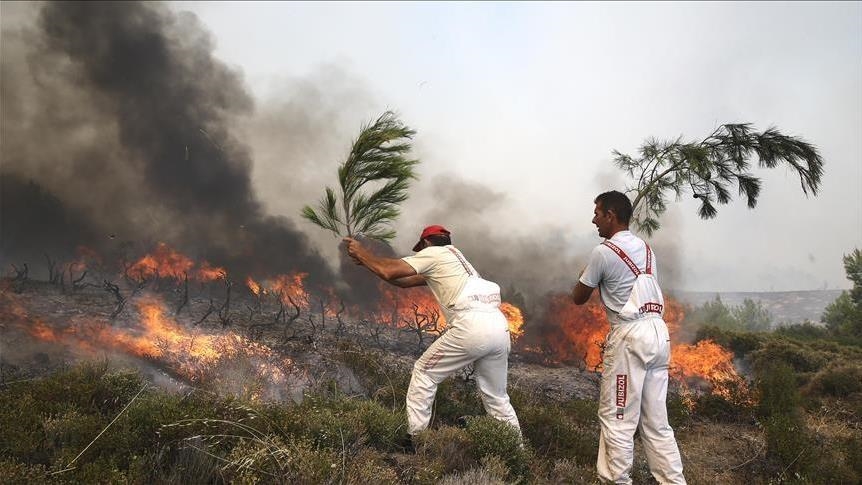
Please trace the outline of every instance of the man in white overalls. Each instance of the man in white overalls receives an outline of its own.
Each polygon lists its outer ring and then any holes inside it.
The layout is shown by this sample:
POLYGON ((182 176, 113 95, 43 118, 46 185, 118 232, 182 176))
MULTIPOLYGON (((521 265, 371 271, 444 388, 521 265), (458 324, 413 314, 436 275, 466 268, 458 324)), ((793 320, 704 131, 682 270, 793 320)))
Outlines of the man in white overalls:
POLYGON ((646 243, 628 230, 633 207, 627 196, 617 191, 602 193, 596 198, 593 222, 598 228, 599 236, 607 239, 591 251, 588 263, 573 291, 573 299, 576 304, 585 304, 596 287, 600 287, 600 297, 605 307, 610 329, 604 351, 598 415, 601 427, 597 468, 600 479, 610 483, 630 484, 635 431, 639 429, 651 474, 662 484, 684 484, 683 467, 673 431, 668 422, 666 403, 670 349, 669 333, 663 318, 663 296, 656 279, 657 265, 654 254, 646 243))
POLYGON ((506 318, 500 310, 500 286, 482 278, 458 249, 452 246, 449 231, 438 225, 425 227, 414 249, 416 255, 398 259, 376 256, 354 239, 344 238, 348 253, 357 264, 363 265, 385 281, 400 287, 409 287, 427 285, 438 301, 447 323, 445 333, 431 345, 415 363, 406 398, 408 432, 413 435, 427 428, 430 422, 432 405, 439 383, 468 364, 474 364, 474 375, 486 412, 520 430, 519 423, 507 393, 507 377, 508 357, 511 343, 506 318))

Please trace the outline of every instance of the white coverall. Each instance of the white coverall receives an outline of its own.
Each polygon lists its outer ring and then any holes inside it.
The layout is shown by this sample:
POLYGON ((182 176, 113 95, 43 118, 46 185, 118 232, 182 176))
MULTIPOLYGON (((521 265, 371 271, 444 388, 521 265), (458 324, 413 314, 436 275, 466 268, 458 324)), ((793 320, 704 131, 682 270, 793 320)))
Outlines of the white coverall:
MULTIPOLYGON (((446 252, 434 249, 441 257, 451 259, 453 255, 467 276, 463 288, 451 304, 440 303, 447 322, 447 331, 429 347, 415 363, 406 397, 406 403, 409 434, 415 434, 427 428, 430 422, 432 406, 438 385, 458 370, 472 363, 474 367, 474 375, 486 413, 498 419, 504 421, 520 430, 518 419, 507 394, 507 378, 508 356, 511 345, 507 321, 500 309, 500 287, 495 283, 482 279, 460 252, 452 246, 445 246, 446 252)), ((425 276, 429 286, 439 301, 441 292, 435 284, 433 268, 423 267, 416 271, 425 276)), ((412 265, 413 261, 409 257, 403 259, 412 265)))
MULTIPOLYGON (((663 296, 652 270, 652 253, 648 245, 626 231, 629 243, 635 239, 645 246, 645 268, 642 272, 622 249, 609 239, 602 244, 618 255, 617 262, 623 262, 635 277, 629 297, 622 309, 614 315, 604 352, 598 415, 601 429, 597 466, 599 477, 604 481, 620 484, 632 484, 630 473, 632 468, 635 430, 639 430, 651 473, 658 482, 664 484, 684 484, 683 467, 673 431, 668 422, 666 403, 670 349, 669 333, 663 318, 663 296)), ((610 315, 613 310, 605 305, 610 315)))

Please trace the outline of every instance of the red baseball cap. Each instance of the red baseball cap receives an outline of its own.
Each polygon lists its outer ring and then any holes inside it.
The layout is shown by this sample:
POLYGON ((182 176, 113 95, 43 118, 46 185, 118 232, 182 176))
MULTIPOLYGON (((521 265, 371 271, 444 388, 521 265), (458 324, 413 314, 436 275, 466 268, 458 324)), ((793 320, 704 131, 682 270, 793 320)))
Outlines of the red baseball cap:
POLYGON ((417 252, 421 249, 422 241, 427 237, 435 235, 448 235, 452 234, 447 229, 440 225, 431 225, 424 228, 422 232, 419 240, 413 248, 413 252, 417 252))

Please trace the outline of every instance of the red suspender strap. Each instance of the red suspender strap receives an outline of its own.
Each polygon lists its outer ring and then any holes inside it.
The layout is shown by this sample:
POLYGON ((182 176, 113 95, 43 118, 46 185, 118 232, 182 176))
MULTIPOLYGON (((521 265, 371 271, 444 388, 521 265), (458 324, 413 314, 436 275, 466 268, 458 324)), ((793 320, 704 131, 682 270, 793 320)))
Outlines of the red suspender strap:
MULTIPOLYGON (((609 248, 620 257, 625 264, 626 264, 636 277, 642 273, 639 269, 623 250, 608 240, 605 240, 602 244, 609 248)), ((648 261, 647 270, 651 269, 648 261)), ((648 259, 649 262, 649 256, 648 259)))
POLYGON ((447 249, 454 254, 459 261, 467 272, 469 276, 474 276, 473 272, 467 264, 460 252, 451 246, 447 246, 447 249))
POLYGON ((645 273, 648 274, 652 274, 652 255, 651 248, 645 242, 646 252, 646 264, 645 273))

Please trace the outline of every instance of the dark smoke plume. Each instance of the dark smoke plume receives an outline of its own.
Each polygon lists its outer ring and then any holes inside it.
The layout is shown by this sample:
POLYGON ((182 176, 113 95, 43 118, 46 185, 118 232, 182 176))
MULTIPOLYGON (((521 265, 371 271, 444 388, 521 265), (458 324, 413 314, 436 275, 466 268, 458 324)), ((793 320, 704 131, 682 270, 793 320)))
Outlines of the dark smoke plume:
MULTIPOLYGON (((328 266, 287 219, 266 215, 252 187, 250 151, 232 134, 235 123, 253 112, 253 102, 243 86, 242 76, 213 57, 213 41, 193 14, 176 15, 157 3, 56 2, 43 5, 33 28, 3 33, 2 80, 2 176, 13 184, 33 182, 52 198, 52 212, 76 214, 58 234, 73 248, 86 235, 101 233, 104 246, 114 239, 147 242, 163 241, 195 258, 204 258, 237 271, 255 271, 269 274, 291 270, 308 271, 311 284, 332 279, 328 266)), ((4 216, 2 258, 12 260, 28 245, 41 243, 38 234, 27 234, 28 226, 8 227, 4 216)), ((41 216, 19 203, 3 209, 9 221, 41 216)))

